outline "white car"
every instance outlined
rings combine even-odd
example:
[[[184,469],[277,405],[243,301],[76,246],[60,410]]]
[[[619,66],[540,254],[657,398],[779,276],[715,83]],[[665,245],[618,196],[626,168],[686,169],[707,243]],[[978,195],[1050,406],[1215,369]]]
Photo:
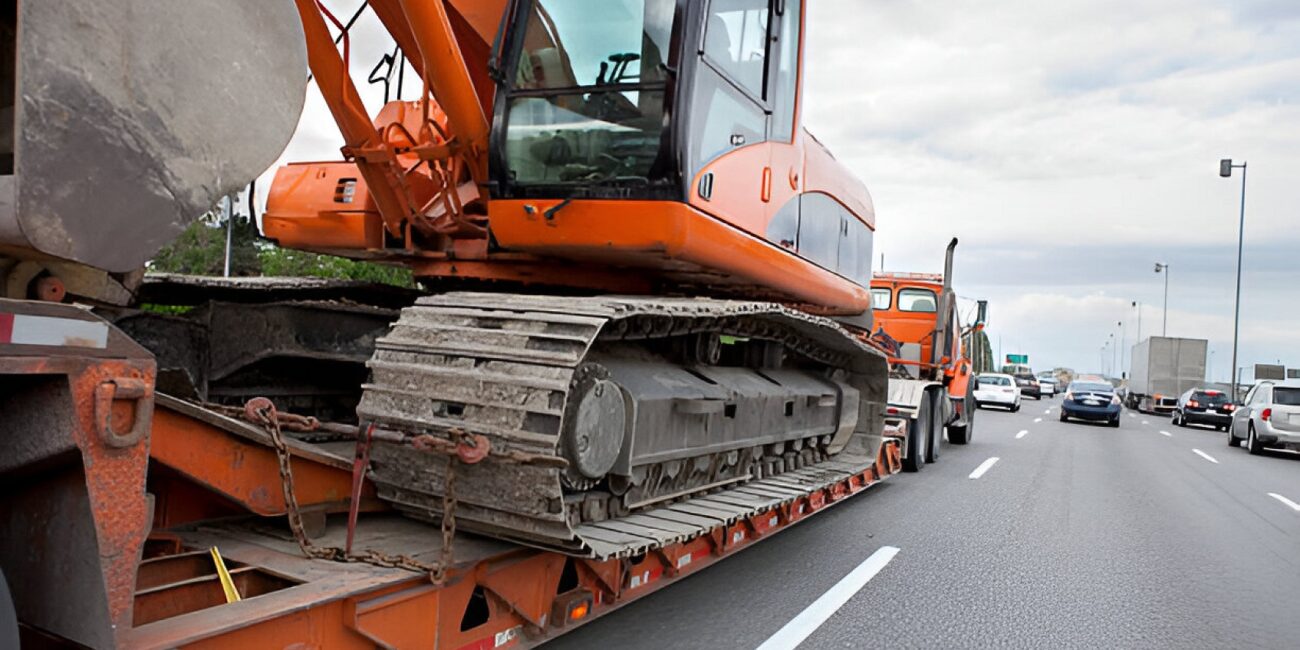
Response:
[[[1059,392],[1057,380],[1051,374],[1044,374],[1037,377],[1040,384],[1041,395],[1045,397],[1053,397]]]
[[[984,373],[977,376],[977,384],[974,391],[974,397],[978,407],[998,406],[1007,408],[1012,412],[1019,411],[1021,403],[1021,392],[1014,379],[1011,375],[996,373]]]

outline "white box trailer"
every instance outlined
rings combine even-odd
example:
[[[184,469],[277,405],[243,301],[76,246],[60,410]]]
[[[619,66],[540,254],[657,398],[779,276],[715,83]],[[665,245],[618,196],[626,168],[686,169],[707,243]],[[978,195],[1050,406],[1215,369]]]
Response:
[[[1178,396],[1187,390],[1204,384],[1208,341],[1203,339],[1164,337],[1153,336],[1134,345],[1132,349],[1131,366],[1126,404],[1141,411],[1167,413],[1172,411],[1176,405]]]

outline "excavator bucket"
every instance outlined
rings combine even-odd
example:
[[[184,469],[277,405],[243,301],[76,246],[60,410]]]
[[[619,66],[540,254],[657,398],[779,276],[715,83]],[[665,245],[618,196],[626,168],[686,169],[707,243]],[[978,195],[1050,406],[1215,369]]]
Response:
[[[296,128],[304,100],[307,70],[301,25],[292,2],[257,0],[121,0],[111,3],[46,1],[3,2],[0,84],[0,253],[42,254],[120,273],[138,268],[190,222],[214,206],[221,197],[247,184],[276,160]]]

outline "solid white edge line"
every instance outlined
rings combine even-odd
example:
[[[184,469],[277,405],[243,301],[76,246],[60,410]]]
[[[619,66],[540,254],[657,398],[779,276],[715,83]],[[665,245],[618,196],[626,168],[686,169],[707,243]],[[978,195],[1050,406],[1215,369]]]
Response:
[[[969,476],[970,479],[978,479],[988,471],[999,459],[999,457],[991,457],[985,461],[972,472]]]
[[[1276,493],[1268,493],[1269,496],[1281,502],[1289,507],[1296,512],[1300,512],[1300,505],[1281,495]]]
[[[901,549],[890,546],[885,546],[880,548],[821,596],[760,645],[757,650],[792,650],[801,644],[859,591],[887,565]]]
[[[1165,430],[1160,430],[1159,433],[1163,435],[1168,437],[1172,437],[1171,433]]]
[[[1027,430],[1022,430],[1017,433],[1015,437],[1016,439],[1020,439],[1027,435],[1030,432]]]
[[[1191,450],[1198,455],[1211,462],[1216,464],[1220,463],[1216,459],[1202,451],[1198,449]]]

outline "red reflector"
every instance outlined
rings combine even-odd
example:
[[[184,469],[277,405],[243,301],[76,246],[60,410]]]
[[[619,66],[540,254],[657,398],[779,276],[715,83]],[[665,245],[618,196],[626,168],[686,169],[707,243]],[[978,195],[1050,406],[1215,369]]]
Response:
[[[569,611],[569,620],[578,620],[583,618],[588,614],[589,608],[589,603],[584,602],[575,606]]]
[[[1272,413],[1271,408],[1265,408],[1261,413],[1261,420],[1266,422],[1270,420]]]
[[[899,410],[896,408],[892,407],[888,407],[886,411],[887,415],[895,415],[899,414]]]

